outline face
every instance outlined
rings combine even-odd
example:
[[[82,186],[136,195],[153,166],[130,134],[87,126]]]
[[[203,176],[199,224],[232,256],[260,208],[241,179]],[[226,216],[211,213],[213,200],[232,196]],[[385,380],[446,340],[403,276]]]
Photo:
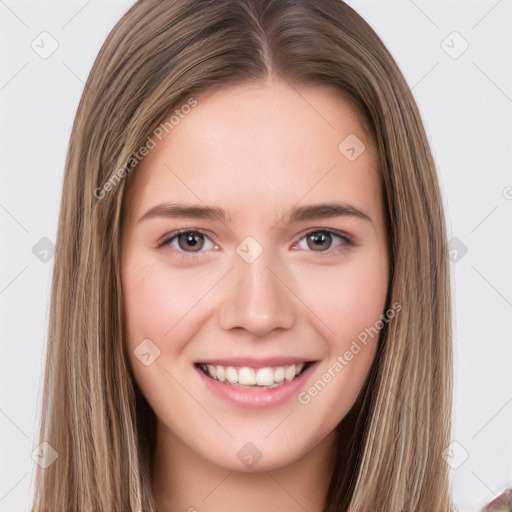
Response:
[[[158,418],[159,428],[171,442],[212,463],[236,471],[268,470],[296,463],[330,435],[355,402],[374,358],[378,336],[363,335],[378,323],[384,310],[388,281],[387,237],[381,188],[373,145],[350,104],[326,88],[291,87],[279,82],[239,85],[197,96],[197,105],[190,109],[140,162],[125,201],[121,264],[126,340],[136,382]]]

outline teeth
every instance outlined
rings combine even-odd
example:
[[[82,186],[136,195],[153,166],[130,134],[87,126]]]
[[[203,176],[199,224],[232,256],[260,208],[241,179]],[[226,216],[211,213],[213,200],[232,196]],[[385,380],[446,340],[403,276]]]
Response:
[[[256,384],[260,386],[268,386],[274,384],[275,380],[274,373],[270,367],[264,367],[266,368],[261,368],[257,370],[256,377]]]
[[[284,367],[279,367],[274,370],[274,381],[277,383],[283,382],[285,374],[285,370]]]
[[[226,368],[226,378],[228,382],[232,384],[236,384],[238,381],[238,374],[235,368],[233,367],[230,367]]]
[[[238,384],[242,386],[275,386],[284,381],[291,381],[304,370],[305,363],[299,363],[286,366],[257,368],[245,367],[236,368],[231,366],[227,367],[211,365],[200,365],[210,377],[221,382],[228,382],[234,385]]]
[[[211,377],[215,378],[221,382],[225,382],[226,378],[226,373],[224,367],[220,366],[216,367],[211,367],[216,369],[216,376],[210,372],[209,371]],[[210,364],[208,367],[208,372],[209,370]]]
[[[238,383],[242,385],[255,385],[256,383],[256,376],[255,371],[251,368],[245,367],[241,367],[238,373]]]
[[[293,379],[295,376],[295,365],[292,365],[285,369],[284,375],[286,380],[289,381],[293,380]]]
[[[210,375],[214,378],[216,378],[217,377],[216,370],[215,366],[211,365],[207,365],[207,369]]]

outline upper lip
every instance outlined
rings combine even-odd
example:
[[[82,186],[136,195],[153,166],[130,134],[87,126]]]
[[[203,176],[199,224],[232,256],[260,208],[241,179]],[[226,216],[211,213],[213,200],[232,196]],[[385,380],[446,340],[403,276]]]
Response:
[[[273,366],[284,366],[303,363],[313,362],[313,360],[309,358],[300,357],[280,356],[282,357],[260,358],[249,357],[213,358],[197,361],[196,364],[200,364],[224,366],[243,367],[243,366],[255,368]]]

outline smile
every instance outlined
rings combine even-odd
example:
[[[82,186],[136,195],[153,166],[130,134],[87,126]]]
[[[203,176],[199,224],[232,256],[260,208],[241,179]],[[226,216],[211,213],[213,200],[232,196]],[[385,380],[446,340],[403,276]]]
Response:
[[[199,368],[209,377],[217,381],[239,387],[254,388],[266,388],[270,389],[291,381],[296,378],[312,364],[311,362],[305,362],[303,363],[294,364],[283,366],[268,366],[259,368],[246,366],[241,367],[216,365],[201,363],[198,364]]]
[[[260,359],[245,357],[197,361],[194,365],[201,386],[211,395],[234,406],[249,409],[262,409],[273,408],[287,403],[297,396],[315,370],[320,361],[301,359],[297,357],[281,356],[270,357],[272,358]]]

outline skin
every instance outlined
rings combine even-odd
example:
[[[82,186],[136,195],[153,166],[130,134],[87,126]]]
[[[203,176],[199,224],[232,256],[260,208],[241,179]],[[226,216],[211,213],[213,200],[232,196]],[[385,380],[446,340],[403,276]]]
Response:
[[[136,381],[158,418],[156,457],[152,469],[155,497],[159,512],[246,510],[321,511],[334,463],[334,429],[352,407],[374,358],[378,338],[369,341],[308,404],[300,403],[296,396],[279,406],[257,411],[238,407],[214,395],[201,384],[194,363],[211,358],[289,356],[317,361],[302,389],[306,390],[325,374],[365,328],[374,325],[384,311],[389,267],[383,200],[373,145],[350,103],[326,88],[292,87],[275,79],[264,84],[241,84],[197,96],[198,104],[140,163],[126,198],[123,223],[121,267],[127,344]],[[288,211],[297,206],[344,202],[365,213],[371,220],[345,215],[286,223]],[[155,216],[139,220],[153,206],[168,202],[224,208],[226,220]],[[197,253],[181,237],[158,248],[158,242],[169,233],[182,228],[202,229],[210,233],[197,241],[205,243]],[[349,134],[355,134],[367,147],[355,161],[348,160],[337,147]],[[252,236],[264,251],[254,262],[248,264],[235,250],[247,236]],[[337,229],[358,244],[354,247],[333,235],[331,241],[307,244],[307,233]],[[161,351],[150,365],[143,365],[134,351],[147,338]],[[253,467],[246,467],[236,455],[250,441],[263,456]],[[179,254],[192,255],[190,259],[179,258]]]

